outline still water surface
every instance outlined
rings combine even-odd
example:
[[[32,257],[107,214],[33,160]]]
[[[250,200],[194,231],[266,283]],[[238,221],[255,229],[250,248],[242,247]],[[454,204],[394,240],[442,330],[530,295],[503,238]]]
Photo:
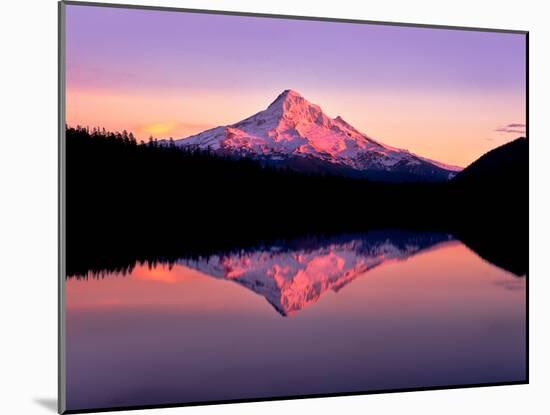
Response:
[[[452,385],[525,380],[525,280],[486,262],[453,237],[443,234],[378,232],[323,240],[311,239],[205,258],[181,259],[175,265],[137,265],[129,274],[107,273],[97,278],[67,278],[67,406],[72,409],[161,404]]]

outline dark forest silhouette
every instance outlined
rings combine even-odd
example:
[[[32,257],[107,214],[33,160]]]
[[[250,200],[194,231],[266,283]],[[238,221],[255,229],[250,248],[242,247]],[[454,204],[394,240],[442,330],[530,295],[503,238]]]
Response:
[[[312,174],[262,166],[254,160],[219,155],[212,152],[177,148],[171,139],[160,143],[152,138],[147,142],[138,143],[131,132],[114,133],[99,129],[77,128],[66,129],[67,275],[129,270],[138,262],[169,262],[183,256],[204,255],[266,244],[273,240],[290,239],[309,234],[327,235],[387,228],[446,231],[453,234],[486,259],[519,275],[527,273],[528,256],[528,156],[526,139],[518,139],[496,154],[489,153],[447,183],[387,183],[323,174]]]

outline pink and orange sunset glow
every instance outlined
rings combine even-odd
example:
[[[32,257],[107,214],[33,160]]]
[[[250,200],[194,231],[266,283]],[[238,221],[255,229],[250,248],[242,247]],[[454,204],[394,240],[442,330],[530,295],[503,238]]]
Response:
[[[67,12],[67,121],[68,125],[99,126],[107,129],[132,131],[139,140],[150,137],[179,139],[221,125],[232,124],[264,109],[286,88],[296,90],[332,117],[339,115],[358,129],[376,140],[449,164],[466,166],[485,152],[525,134],[525,37],[517,34],[291,20],[91,7],[71,7]]]
[[[60,134],[62,172],[60,234],[60,299],[61,366],[60,413],[235,402],[528,383],[528,291],[529,153],[526,64],[528,32],[355,22],[191,10],[62,2],[60,59],[66,66],[60,78],[66,127]]]

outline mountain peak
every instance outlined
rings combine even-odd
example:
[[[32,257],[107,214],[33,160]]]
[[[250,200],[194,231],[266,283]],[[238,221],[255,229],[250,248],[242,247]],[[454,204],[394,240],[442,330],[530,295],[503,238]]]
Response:
[[[298,92],[294,90],[290,89],[286,89],[280,94],[279,94],[278,98],[289,99],[293,99],[300,98],[304,99],[302,95]]]
[[[302,95],[298,92],[292,89],[285,89],[280,95],[288,96],[293,97],[302,97]]]
[[[346,174],[377,178],[393,176],[398,177],[409,177],[413,180],[446,180],[457,171],[430,160],[421,158],[407,151],[384,145],[372,139],[352,126],[341,117],[331,118],[325,114],[319,106],[308,101],[298,91],[286,89],[265,109],[247,118],[230,125],[217,127],[178,141],[178,146],[196,146],[239,156],[257,158],[282,165],[287,162],[291,164],[296,162],[299,166],[310,163],[311,159],[316,159],[316,164],[311,169],[325,168],[329,171],[336,169],[343,172],[354,171]]]
[[[277,97],[269,106],[266,110],[267,114],[280,120],[286,119],[289,122],[294,122],[296,125],[301,124],[314,122],[328,125],[329,119],[318,105],[311,103],[295,90],[287,89],[277,96]]]
[[[268,108],[282,108],[283,110],[287,110],[295,106],[308,106],[312,104],[305,99],[301,94],[294,90],[290,89],[287,89],[280,93],[277,97],[269,106]]]

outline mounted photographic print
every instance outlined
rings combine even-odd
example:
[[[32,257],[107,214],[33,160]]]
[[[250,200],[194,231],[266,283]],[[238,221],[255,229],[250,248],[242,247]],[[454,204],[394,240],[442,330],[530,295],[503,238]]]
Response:
[[[527,300],[529,196],[527,78],[528,32],[71,2],[60,5],[60,342],[59,411],[65,413],[528,383]]]

